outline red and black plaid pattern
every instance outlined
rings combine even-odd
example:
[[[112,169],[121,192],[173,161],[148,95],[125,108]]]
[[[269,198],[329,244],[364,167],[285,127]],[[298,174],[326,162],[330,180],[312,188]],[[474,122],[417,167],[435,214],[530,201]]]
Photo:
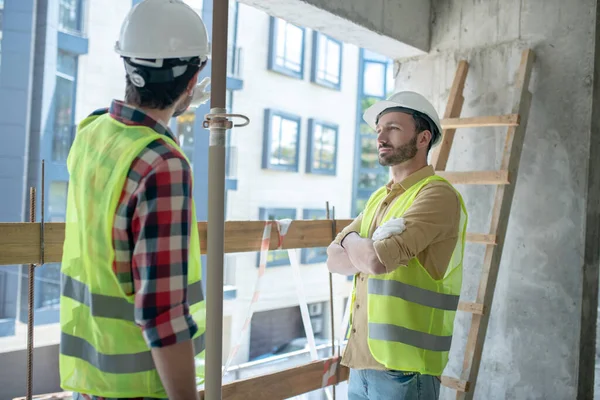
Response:
[[[188,249],[192,220],[192,170],[186,159],[174,148],[165,141],[158,140],[149,144],[132,163],[117,208],[113,231],[115,258],[113,269],[125,293],[135,296],[135,319],[150,347],[162,347],[191,339],[198,329],[190,315],[187,300]],[[142,111],[115,100],[109,109],[101,109],[92,114],[99,115],[109,112],[111,117],[127,125],[146,126],[177,141],[168,127],[152,118]],[[84,396],[92,400],[104,400],[100,397]]]

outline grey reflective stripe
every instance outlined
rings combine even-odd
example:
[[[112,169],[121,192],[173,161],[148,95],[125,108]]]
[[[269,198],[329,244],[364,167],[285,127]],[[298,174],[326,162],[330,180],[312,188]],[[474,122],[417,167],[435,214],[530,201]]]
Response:
[[[80,359],[89,363],[99,370],[105,373],[122,374],[128,374],[152,371],[155,367],[151,352],[151,350],[133,354],[122,354],[114,355],[101,353],[96,350],[91,343],[81,338],[61,332],[60,351],[62,355],[68,356]],[[205,342],[204,333],[193,340],[195,348],[195,354],[197,355],[205,349]]]
[[[436,351],[449,351],[451,346],[452,336],[438,336],[413,330],[398,326],[389,324],[369,323],[369,339],[398,342],[427,350]]]
[[[69,276],[61,274],[62,286],[62,295],[72,299],[89,307],[93,316],[98,317],[110,318],[124,320],[134,323],[134,305],[125,299],[120,297],[108,296],[89,292],[87,285]],[[201,280],[188,286],[188,302],[191,306],[204,300],[201,282]]]
[[[407,301],[426,306],[444,310],[456,311],[459,303],[459,296],[435,292],[424,289],[393,280],[386,280],[369,278],[368,283],[368,293],[373,294],[397,297]]]

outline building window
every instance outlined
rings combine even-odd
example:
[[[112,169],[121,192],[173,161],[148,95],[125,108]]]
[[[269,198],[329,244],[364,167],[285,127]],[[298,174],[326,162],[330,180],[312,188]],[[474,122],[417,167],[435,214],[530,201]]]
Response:
[[[321,263],[327,260],[327,247],[320,247],[318,248],[306,248],[302,249],[301,254],[301,260],[302,264],[308,264]],[[303,220],[321,220],[326,219],[326,211],[317,209],[304,209],[303,212]]]
[[[340,90],[341,86],[342,47],[342,43],[325,35],[315,31],[313,35],[313,40],[312,73],[311,80],[318,84],[335,89]]]
[[[76,77],[77,73],[77,56],[58,50],[57,62],[56,85],[54,96],[54,131],[52,147],[52,161],[65,162],[67,158],[74,136],[75,130],[74,116],[75,110]]]
[[[304,77],[304,53],[305,29],[275,17],[271,17],[270,28],[269,58],[268,69],[275,71],[300,79]]]
[[[78,34],[82,33],[82,22],[83,4],[83,0],[60,0],[59,7],[59,30],[69,33],[74,33]]]
[[[338,129],[338,125],[327,123],[311,119],[309,122],[309,128],[307,161],[306,172],[311,173],[329,175],[336,175]]]
[[[193,111],[188,111],[176,117],[176,134],[178,141],[179,145],[189,160],[191,165],[193,164],[194,144],[194,126],[196,121],[196,117],[195,110],[191,110]]]
[[[299,141],[301,117],[269,109],[265,110],[265,124],[263,154],[263,168],[268,169],[291,171],[298,171],[299,145]]]
[[[259,208],[259,219],[262,221],[269,220],[292,219],[292,220],[296,218],[296,209],[292,208]],[[290,263],[287,250],[274,250],[269,252],[267,258],[267,267],[284,266],[290,265]],[[260,252],[257,258],[257,266],[259,266],[260,260]]]
[[[356,217],[363,209],[372,192],[389,182],[389,170],[379,165],[375,132],[362,120],[362,115],[366,109],[376,102],[386,98],[391,94],[394,88],[393,73],[393,62],[385,57],[366,49],[361,49],[359,57],[358,114],[356,132],[356,155],[359,161],[356,165],[354,173],[352,215]]]

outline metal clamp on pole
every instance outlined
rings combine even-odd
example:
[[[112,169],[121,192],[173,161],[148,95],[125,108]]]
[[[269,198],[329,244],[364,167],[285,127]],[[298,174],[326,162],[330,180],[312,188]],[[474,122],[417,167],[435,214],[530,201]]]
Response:
[[[212,109],[210,114],[205,115],[205,121],[203,121],[203,127],[206,129],[210,129],[214,125],[219,128],[226,129],[230,129],[233,127],[242,127],[247,126],[250,122],[249,118],[241,114],[214,113],[212,112],[219,109]],[[233,123],[227,119],[236,117],[244,119],[244,123],[240,124],[233,125]]]

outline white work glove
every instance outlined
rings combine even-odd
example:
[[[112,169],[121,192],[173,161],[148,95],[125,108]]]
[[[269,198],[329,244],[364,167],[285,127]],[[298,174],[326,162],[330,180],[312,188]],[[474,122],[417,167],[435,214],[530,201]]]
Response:
[[[404,218],[393,218],[383,224],[377,228],[373,234],[372,239],[374,241],[382,240],[390,237],[394,235],[402,233],[406,228]]]
[[[190,104],[190,107],[197,107],[207,102],[210,98],[210,90],[205,90],[210,83],[210,77],[205,77],[201,82],[196,85],[194,89],[193,98]]]

